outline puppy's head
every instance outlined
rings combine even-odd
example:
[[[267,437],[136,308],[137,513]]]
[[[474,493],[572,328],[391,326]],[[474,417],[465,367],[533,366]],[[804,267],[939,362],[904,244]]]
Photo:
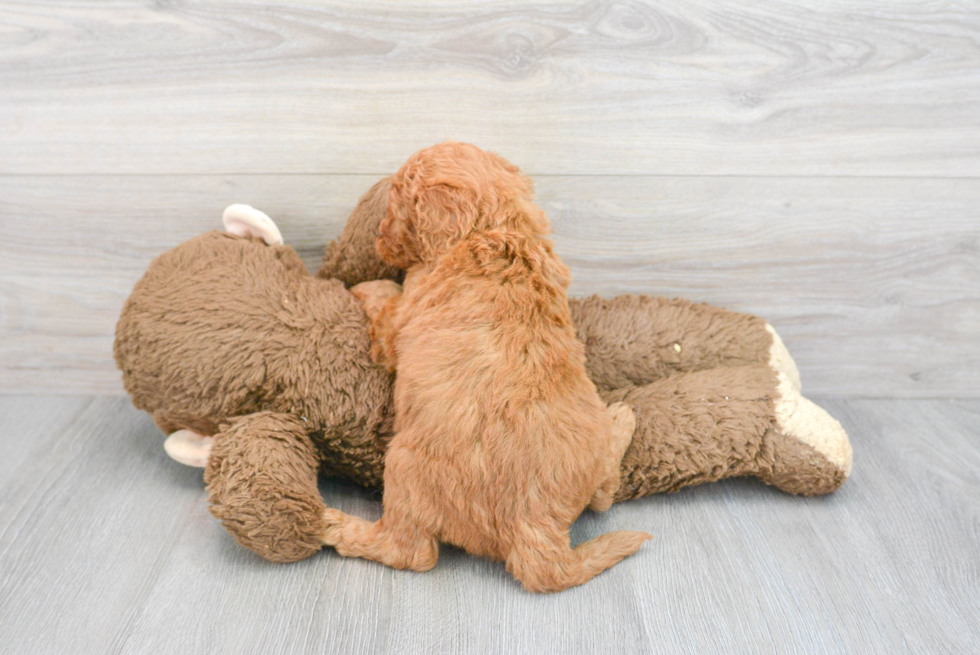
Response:
[[[392,178],[386,216],[379,228],[377,251],[385,262],[406,269],[421,263],[431,263],[449,248],[474,230],[510,229],[544,234],[547,230],[547,222],[540,210],[535,211],[531,199],[533,191],[530,181],[521,175],[516,167],[500,157],[469,144],[454,142],[445,142],[415,153]]]

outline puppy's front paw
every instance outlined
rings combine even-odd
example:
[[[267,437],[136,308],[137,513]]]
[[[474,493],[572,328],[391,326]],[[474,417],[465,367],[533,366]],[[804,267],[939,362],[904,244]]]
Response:
[[[388,300],[401,294],[403,289],[399,284],[389,280],[376,280],[361,283],[351,287],[350,291],[361,303],[368,317],[373,321]]]
[[[371,349],[371,358],[373,362],[383,367],[392,374],[397,370],[396,360],[388,351],[383,343],[375,339],[375,333],[373,330],[371,334],[373,343]]]

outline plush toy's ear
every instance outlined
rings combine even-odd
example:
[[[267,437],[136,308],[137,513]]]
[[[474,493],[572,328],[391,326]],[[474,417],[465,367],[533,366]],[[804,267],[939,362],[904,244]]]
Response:
[[[171,458],[180,463],[189,466],[200,468],[206,467],[213,442],[213,437],[205,436],[184,428],[169,435],[164,444],[165,451]]]
[[[242,204],[233,204],[226,208],[223,214],[223,223],[226,230],[235,235],[260,237],[269,245],[282,245],[284,241],[278,228],[271,218],[264,213],[250,206]]]

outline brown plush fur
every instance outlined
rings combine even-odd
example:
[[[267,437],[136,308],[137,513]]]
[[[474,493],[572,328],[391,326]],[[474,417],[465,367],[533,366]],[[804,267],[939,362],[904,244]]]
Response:
[[[394,432],[393,376],[372,362],[368,320],[357,298],[336,279],[313,279],[290,247],[266,245],[259,240],[210,231],[155,258],[125,305],[116,331],[115,355],[134,405],[151,413],[164,432],[185,428],[216,436],[206,472],[212,511],[239,542],[272,561],[292,561],[316,551],[315,535],[325,526],[323,502],[310,486],[317,472],[343,475],[363,485],[380,488],[384,473],[383,455]],[[844,482],[847,474],[808,446],[778,432],[772,406],[778,394],[766,364],[772,339],[761,319],[683,300],[622,296],[612,299],[571,299],[569,305],[578,336],[585,346],[586,368],[608,402],[623,400],[637,416],[633,442],[621,463],[618,501],[736,475],[752,475],[787,492],[806,495],[832,492]],[[401,278],[379,260],[372,244],[384,214],[373,199],[388,184],[384,179],[359,204],[341,238],[332,245],[332,264],[346,271],[348,285],[376,277]]]
[[[290,416],[268,412],[259,412],[234,419],[222,428],[210,455],[204,479],[208,483],[212,514],[221,520],[242,544],[272,561],[287,562],[305,558],[322,548],[322,541],[326,526],[323,517],[323,502],[317,486],[317,474],[320,457],[303,421]]]
[[[763,319],[750,315],[724,311],[711,306],[678,299],[655,298],[637,295],[622,295],[609,300],[595,296],[572,300],[570,306],[578,338],[586,345],[588,374],[600,390],[612,390],[645,383],[679,373],[754,364],[765,360],[772,342]]]
[[[753,474],[768,477],[776,463],[766,444],[766,435],[773,427],[773,410],[775,375],[767,364],[691,372],[668,377],[660,381],[640,386],[628,386],[602,394],[606,402],[625,402],[636,411],[637,427],[632,442],[623,459],[622,478],[617,500],[668,491],[727,477]],[[703,402],[692,409],[688,400],[692,394],[697,394]],[[706,461],[714,462],[714,466],[705,466]]]
[[[593,503],[606,508],[619,485],[618,466],[633,429],[617,439],[611,418],[585,370],[583,345],[576,340],[565,293],[571,277],[546,238],[549,223],[532,201],[530,183],[507,161],[470,145],[449,142],[417,152],[392,179],[387,219],[381,224],[377,247],[384,261],[408,270],[404,293],[389,300],[375,322],[384,321],[382,355],[388,365],[397,362],[395,434],[385,460],[384,516],[374,524],[336,512],[327,515],[336,528],[328,541],[342,554],[373,559],[398,568],[429,569],[437,562],[437,539],[507,563],[507,568],[531,591],[557,591],[582,583],[636,550],[649,534],[623,531],[607,534],[571,550],[568,528],[598,492],[602,496]]]
[[[376,254],[375,245],[378,233],[378,222],[384,217],[388,202],[390,183],[390,178],[383,178],[369,189],[358,202],[339,239],[332,242],[327,246],[322,266],[317,274],[318,278],[339,279],[349,287],[364,281],[387,279],[401,281],[403,274],[401,269],[383,262]]]
[[[212,436],[230,418],[264,410],[300,418],[319,447],[329,455],[323,460],[328,470],[379,486],[386,442],[376,435],[390,435],[393,419],[391,374],[371,363],[366,318],[358,301],[336,280],[321,280],[310,276],[294,249],[219,232],[208,232],[156,258],[129,297],[116,328],[115,357],[134,405],[149,412],[165,434],[184,428]]]

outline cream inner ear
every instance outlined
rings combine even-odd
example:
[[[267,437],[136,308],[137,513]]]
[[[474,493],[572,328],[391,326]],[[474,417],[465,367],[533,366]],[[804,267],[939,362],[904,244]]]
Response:
[[[233,204],[226,208],[222,218],[225,229],[229,232],[241,236],[253,236],[262,238],[269,245],[280,245],[284,243],[281,233],[273,220],[264,213],[250,206],[242,204]]]

